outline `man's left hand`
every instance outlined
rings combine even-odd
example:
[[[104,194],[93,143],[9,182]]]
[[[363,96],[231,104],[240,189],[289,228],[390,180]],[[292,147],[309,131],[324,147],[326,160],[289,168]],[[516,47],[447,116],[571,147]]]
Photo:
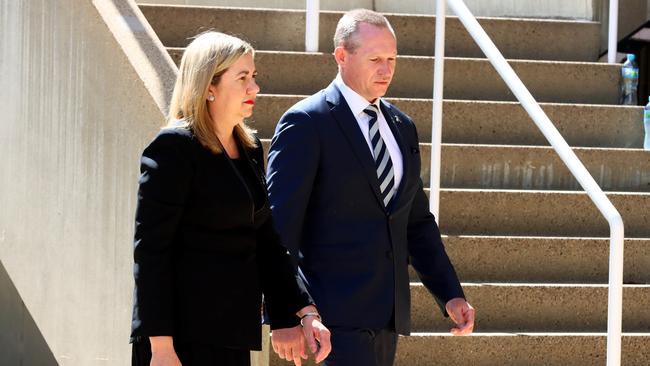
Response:
[[[469,335],[473,332],[475,316],[475,310],[464,298],[455,298],[447,301],[445,308],[451,319],[458,325],[450,330],[451,334],[457,336]]]

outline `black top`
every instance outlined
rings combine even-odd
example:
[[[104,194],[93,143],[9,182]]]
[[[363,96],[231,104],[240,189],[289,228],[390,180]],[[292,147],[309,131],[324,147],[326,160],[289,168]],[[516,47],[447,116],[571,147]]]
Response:
[[[190,130],[183,128],[170,128],[162,130],[144,151],[141,160],[141,174],[135,221],[134,273],[135,286],[131,342],[150,336],[172,336],[180,341],[208,343],[221,347],[240,349],[261,349],[261,303],[263,294],[272,329],[292,327],[300,323],[295,312],[312,302],[274,228],[268,199],[263,194],[261,207],[256,210],[252,192],[265,192],[263,151],[259,139],[254,149],[240,148],[243,176],[225,154],[214,154],[199,143]],[[250,189],[243,183],[248,180]]]
[[[241,158],[231,159],[238,171],[241,175],[247,188],[251,194],[253,198],[255,208],[255,212],[261,209],[266,199],[266,193],[264,189],[263,182],[260,182],[260,178],[254,173],[248,161],[244,158],[240,157]]]

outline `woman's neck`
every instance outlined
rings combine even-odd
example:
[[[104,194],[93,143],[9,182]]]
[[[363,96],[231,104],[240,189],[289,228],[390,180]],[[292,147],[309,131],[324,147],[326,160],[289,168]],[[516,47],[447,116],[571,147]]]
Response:
[[[215,133],[217,137],[221,143],[225,151],[230,158],[239,158],[239,153],[236,140],[234,133],[234,126],[230,127],[222,128],[223,124],[215,123]]]

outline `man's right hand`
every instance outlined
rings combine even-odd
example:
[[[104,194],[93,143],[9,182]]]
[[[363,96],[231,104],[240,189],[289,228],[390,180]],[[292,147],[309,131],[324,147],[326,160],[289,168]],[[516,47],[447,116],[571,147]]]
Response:
[[[173,338],[168,336],[158,336],[154,337],[150,337],[152,356],[150,366],[182,366],[180,361],[174,349],[173,344]]]

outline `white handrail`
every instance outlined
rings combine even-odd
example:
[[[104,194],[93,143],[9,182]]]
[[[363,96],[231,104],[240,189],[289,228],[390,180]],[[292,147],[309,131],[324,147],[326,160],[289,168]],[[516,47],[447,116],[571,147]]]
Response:
[[[616,63],[617,45],[618,40],[617,36],[618,24],[618,0],[610,0],[609,14],[608,39],[608,63]]]
[[[305,48],[307,52],[318,52],[319,44],[319,0],[306,0],[306,7],[305,40]]]
[[[563,138],[547,116],[471,13],[462,0],[446,0],[450,8],[454,11],[470,34],[527,112],[552,146],[609,223],[610,233],[609,282],[608,309],[607,366],[620,366],[621,352],[622,294],[623,270],[623,248],[624,230],[622,217],[612,204]],[[442,103],[442,92],[435,94],[434,106],[438,103]],[[436,23],[444,14],[444,7],[437,6],[443,13],[436,13]],[[435,158],[433,152],[437,149],[432,146],[432,164]],[[438,116],[437,123],[441,127],[441,116]],[[440,30],[436,29],[436,39],[438,40]],[[432,179],[432,187],[435,180],[439,181],[439,176]],[[433,67],[439,67],[437,61]],[[438,71],[434,71],[434,75],[438,75]],[[435,0],[439,3],[445,0]],[[436,52],[440,51],[436,45]],[[432,140],[432,144],[439,143]],[[440,56],[437,52],[436,59]],[[431,191],[431,197],[435,196]]]
[[[431,140],[431,158],[430,181],[430,200],[429,205],[431,211],[438,223],[440,223],[439,214],[441,149],[442,131],[443,85],[444,73],[444,51],[445,29],[445,1],[436,1],[435,47],[433,93],[432,123]]]

